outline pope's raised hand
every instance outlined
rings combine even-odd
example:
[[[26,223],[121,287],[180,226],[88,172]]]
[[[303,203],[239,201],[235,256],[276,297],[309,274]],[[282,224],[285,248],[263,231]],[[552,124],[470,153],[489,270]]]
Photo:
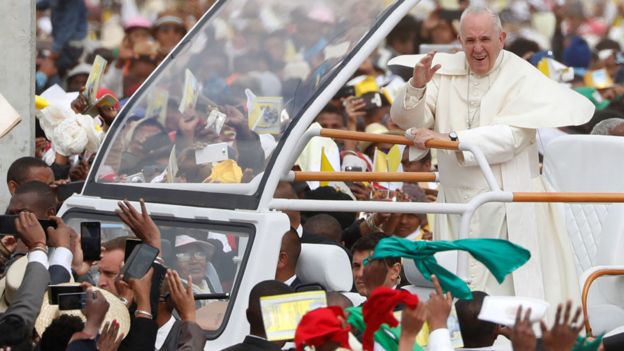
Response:
[[[427,83],[431,80],[436,72],[442,67],[439,63],[434,66],[432,66],[434,56],[437,52],[433,51],[425,55],[425,56],[420,62],[415,65],[413,72],[413,76],[410,82],[411,85],[416,88],[421,88],[425,87]]]

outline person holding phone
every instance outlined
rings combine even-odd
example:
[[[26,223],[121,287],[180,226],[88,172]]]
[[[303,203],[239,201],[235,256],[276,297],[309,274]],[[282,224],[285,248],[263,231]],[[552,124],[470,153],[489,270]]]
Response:
[[[423,56],[404,57],[395,59],[401,65],[413,67],[413,76],[397,93],[391,112],[392,120],[407,131],[405,135],[413,139],[421,157],[428,153],[424,143],[431,139],[453,140],[479,146],[491,166],[499,184],[507,191],[530,191],[539,181],[536,129],[584,124],[593,116],[594,108],[591,103],[570,89],[549,79],[523,59],[503,49],[506,37],[498,15],[489,8],[474,6],[466,9],[461,17],[459,39],[464,51],[454,54],[430,53]],[[469,264],[468,278],[472,283],[472,288],[502,295],[515,294],[545,299],[553,303],[578,296],[576,275],[570,249],[561,243],[569,243],[567,236],[548,225],[552,220],[545,216],[540,221],[535,204],[514,204],[492,203],[477,210],[470,229],[471,237],[485,236],[506,239],[523,246],[533,253],[531,260],[517,271],[500,286],[484,267],[473,263]],[[440,177],[439,202],[462,203],[489,189],[473,155],[467,152],[437,152]],[[438,214],[435,225],[436,239],[449,240],[458,239],[459,218]],[[555,267],[542,266],[545,256],[540,257],[540,245],[556,248],[557,254],[548,249],[549,256],[566,258],[570,264],[560,264]]]

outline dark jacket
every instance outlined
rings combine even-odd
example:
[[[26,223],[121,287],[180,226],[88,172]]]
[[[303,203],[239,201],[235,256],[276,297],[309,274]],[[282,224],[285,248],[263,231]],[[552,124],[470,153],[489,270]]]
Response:
[[[203,350],[206,341],[205,332],[196,323],[177,320],[173,325],[162,346],[158,351],[182,351]]]
[[[232,346],[222,350],[223,351],[260,351],[264,350],[269,351],[281,351],[281,348],[277,345],[262,338],[257,337],[248,335],[243,342]]]

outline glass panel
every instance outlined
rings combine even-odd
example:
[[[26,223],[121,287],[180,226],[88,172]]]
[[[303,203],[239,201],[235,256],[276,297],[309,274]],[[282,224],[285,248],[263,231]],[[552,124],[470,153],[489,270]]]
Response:
[[[175,269],[184,281],[191,275],[195,294],[231,293],[241,272],[252,228],[215,225],[199,222],[181,222],[154,218],[161,231],[162,239],[162,255],[168,268]],[[83,213],[69,212],[65,219],[69,226],[79,232],[81,221],[101,221],[102,245],[113,250],[124,250],[125,238],[135,238],[131,231],[117,217]],[[228,312],[229,299],[197,300],[197,323],[208,331],[218,330]],[[121,252],[116,256],[103,257],[99,269],[93,268],[86,279],[114,293],[114,287],[105,286],[116,277],[114,273],[122,267],[109,264],[115,262],[120,265]],[[166,290],[162,290],[161,296],[166,296]]]
[[[208,21],[201,22],[174,53],[174,58],[164,62],[157,72],[133,98],[120,116],[123,121],[117,127],[96,173],[96,181],[102,183],[154,183],[153,187],[169,187],[173,183],[230,183],[236,187],[249,182],[264,171],[272,151],[294,116],[298,116],[312,97],[335,72],[336,68],[376,21],[392,5],[392,1],[353,0],[333,1],[230,0],[221,5]],[[248,195],[255,191],[255,182],[243,188]]]

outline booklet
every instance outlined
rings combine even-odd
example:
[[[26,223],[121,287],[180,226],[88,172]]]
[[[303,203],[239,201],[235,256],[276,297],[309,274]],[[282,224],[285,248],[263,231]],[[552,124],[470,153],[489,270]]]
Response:
[[[322,291],[310,291],[304,292],[262,297],[260,301],[263,321],[268,341],[294,339],[295,332],[298,324],[302,317],[309,311],[327,306],[326,292]]]
[[[252,102],[252,106],[249,112],[248,124],[249,128],[259,134],[280,134],[281,122],[280,118],[282,107],[282,97],[255,97]]]
[[[4,97],[0,93],[0,138],[7,134],[10,131],[18,124],[21,122],[21,117],[18,112],[14,109]]]
[[[166,119],[169,96],[169,94],[166,90],[158,88],[154,88],[149,94],[147,98],[147,109],[145,114],[146,118],[154,118],[158,120],[162,124],[160,125],[165,125],[165,119]]]
[[[107,62],[103,57],[97,55],[92,66],[92,68],[85,85],[84,95],[86,98],[89,105],[94,105],[97,103],[97,99],[96,95],[100,87],[101,78],[106,68]]]
[[[185,78],[183,90],[183,96],[180,103],[179,108],[179,113],[185,113],[185,111],[195,108],[198,98],[200,91],[200,85],[197,79],[193,73],[189,69],[185,69]]]

